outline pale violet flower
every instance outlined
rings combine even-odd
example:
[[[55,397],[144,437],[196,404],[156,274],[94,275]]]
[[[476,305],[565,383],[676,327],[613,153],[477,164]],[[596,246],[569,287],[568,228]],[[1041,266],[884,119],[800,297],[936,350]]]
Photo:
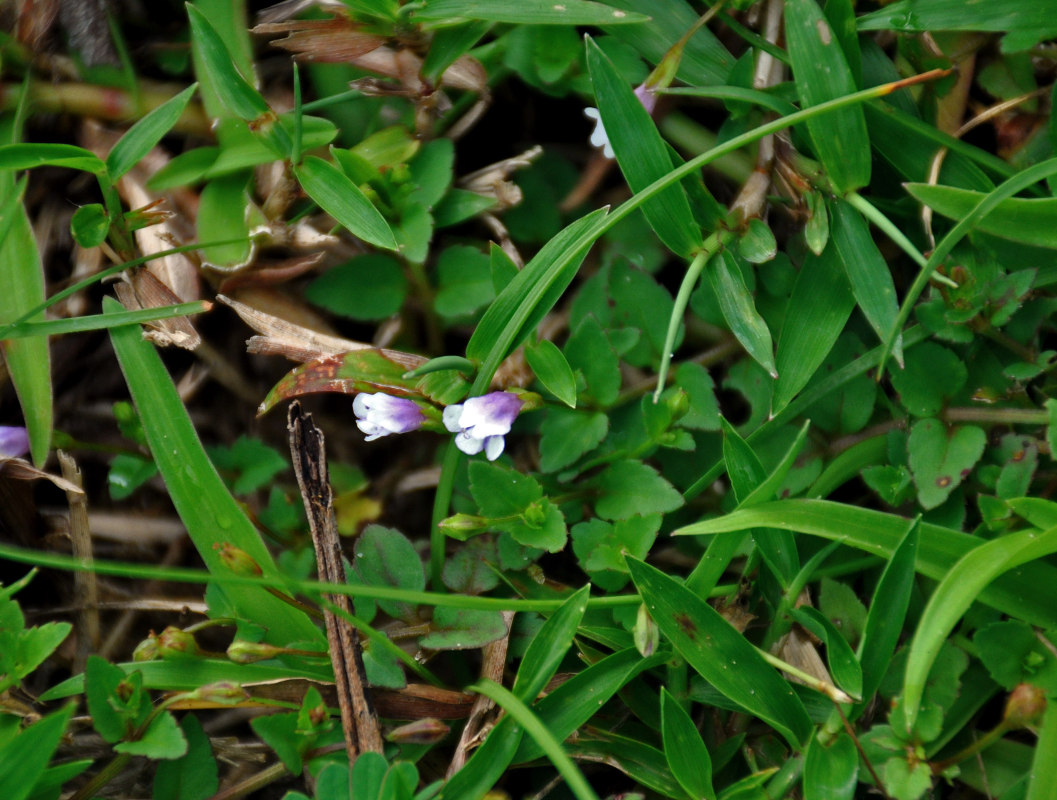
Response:
[[[602,148],[605,156],[611,159],[616,156],[603,125],[598,108],[589,107],[584,110],[585,116],[595,121],[595,127],[590,137],[590,144],[597,148]],[[652,115],[656,105],[656,96],[650,88],[643,84],[634,89],[634,93],[648,113]]]
[[[447,406],[443,413],[443,423],[448,430],[456,433],[455,442],[458,449],[469,455],[477,454],[483,450],[488,460],[493,462],[503,451],[505,443],[503,438],[509,431],[524,403],[517,395],[507,392],[494,392],[489,394],[468,399],[465,403]]]
[[[29,451],[29,441],[27,428],[17,426],[0,426],[0,457],[14,458],[21,457]]]
[[[365,435],[368,442],[394,433],[404,433],[419,429],[425,420],[425,416],[421,410],[412,400],[391,396],[381,392],[372,394],[361,393],[356,396],[353,403],[353,409],[357,418],[356,424]]]

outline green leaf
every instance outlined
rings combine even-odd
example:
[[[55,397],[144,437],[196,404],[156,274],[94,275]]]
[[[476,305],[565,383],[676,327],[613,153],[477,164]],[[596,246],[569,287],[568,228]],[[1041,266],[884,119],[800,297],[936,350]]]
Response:
[[[596,513],[604,519],[613,520],[626,519],[638,514],[663,513],[671,511],[683,505],[683,499],[679,492],[653,468],[639,461],[623,460],[611,464],[592,481],[600,496],[596,503]]]
[[[256,717],[249,722],[253,731],[265,743],[273,749],[289,772],[294,775],[300,775],[303,769],[303,762],[301,756],[301,742],[305,737],[298,732],[298,715],[295,711]]]
[[[84,248],[96,247],[106,240],[110,225],[110,221],[105,209],[101,204],[93,203],[79,207],[72,216],[70,226],[71,234],[78,245]]]
[[[244,120],[254,120],[271,112],[266,101],[238,70],[221,37],[202,11],[188,3],[186,6],[190,23],[192,43],[196,57],[200,59],[212,89],[225,109]],[[205,84],[204,78],[200,74],[199,79]]]
[[[644,659],[635,648],[628,648],[607,656],[563,682],[534,705],[532,709],[558,740],[563,741],[589,720],[599,708],[637,675],[666,659],[668,654],[658,654]],[[543,756],[543,751],[533,739],[523,738],[513,759],[514,763],[524,763]]]
[[[858,777],[859,757],[854,741],[847,734],[841,733],[827,745],[822,743],[818,737],[813,737],[809,744],[805,757],[803,783],[805,800],[850,800],[854,795]]]
[[[890,370],[891,383],[899,393],[901,402],[910,413],[919,417],[933,417],[940,413],[946,401],[954,396],[967,381],[968,372],[965,362],[952,351],[934,342],[925,342],[908,353],[904,370]]]
[[[205,453],[172,381],[153,346],[143,339],[138,326],[123,326],[110,330],[110,337],[143,425],[152,454],[170,492],[174,505],[206,566],[221,584],[228,571],[215,546],[229,544],[246,552],[261,568],[265,575],[277,575],[273,561],[259,534],[227,490]],[[284,645],[290,642],[319,640],[320,633],[307,615],[272,596],[261,587],[226,585],[222,590],[240,616],[267,628],[266,639],[271,643]],[[121,310],[120,303],[106,298],[103,312],[110,313]]]
[[[824,643],[829,670],[836,684],[848,694],[857,700],[861,699],[863,677],[860,665],[850,646],[835,625],[817,609],[805,606],[800,608],[794,608],[791,613],[798,623]]]
[[[1038,738],[1030,770],[1030,780],[1026,800],[1053,800],[1057,786],[1057,703],[1048,702],[1038,733]]]
[[[892,276],[888,266],[874,242],[866,221],[858,211],[844,201],[835,201],[831,207],[831,234],[848,278],[856,302],[881,341],[885,342],[895,329],[899,308]],[[893,352],[898,363],[903,364],[901,332],[896,338]]]
[[[106,158],[106,168],[111,181],[116,181],[143,158],[176,124],[197,88],[196,83],[181,92],[148,113],[137,122],[114,144]]]
[[[141,737],[133,741],[120,742],[114,746],[115,752],[145,756],[152,759],[175,759],[186,755],[188,745],[184,736],[171,712],[163,711],[155,717]]]
[[[618,396],[622,380],[619,364],[619,359],[609,337],[596,317],[590,314],[576,326],[565,345],[565,354],[572,368],[581,372],[586,383],[586,395],[605,408],[615,402]]]
[[[982,428],[974,426],[962,426],[949,430],[937,419],[923,419],[914,423],[907,442],[909,463],[918,491],[918,500],[923,508],[931,509],[941,505],[962,482],[982,455],[988,438]]]
[[[844,329],[855,303],[843,266],[834,246],[828,246],[817,256],[807,257],[801,268],[788,303],[777,346],[776,367],[778,373],[773,401],[772,414],[780,411],[808,382],[833,348]]]
[[[618,162],[632,192],[637,192],[672,170],[672,162],[666,146],[656,129],[649,113],[610,60],[589,36],[587,42],[587,61],[602,122]],[[702,236],[682,187],[676,183],[643,204],[642,211],[662,242],[677,255],[687,257],[702,245]]]
[[[1002,574],[1057,552],[1057,527],[1041,532],[1030,530],[1012,534],[980,544],[958,560],[935,589],[923,613],[910,646],[904,682],[904,704],[907,730],[912,731],[919,711],[927,677],[939,651],[957,622],[973,603],[984,597],[985,587]],[[1021,582],[1030,580],[1022,568],[1008,577]],[[1020,613],[1020,618],[1030,621],[1026,614]]]
[[[126,681],[126,673],[118,667],[97,656],[90,656],[86,663],[84,678],[85,693],[89,712],[95,729],[106,742],[113,743],[119,741],[130,732],[138,720],[139,705],[134,704],[130,705],[131,695],[130,691],[124,691],[119,699],[118,690]],[[127,686],[136,685],[131,682]]]
[[[6,673],[0,687],[8,681],[17,682],[33,673],[58,647],[66,638],[72,629],[72,624],[64,622],[49,622],[41,625],[28,628],[19,633],[17,639],[16,668],[14,674]]]
[[[439,256],[436,266],[438,290],[433,303],[438,314],[447,317],[464,317],[474,313],[494,300],[495,294],[489,258],[478,249],[470,246],[453,246],[445,249]]]
[[[540,484],[530,476],[500,465],[484,461],[474,461],[469,465],[470,490],[483,515],[498,518],[521,514],[534,502],[542,498],[543,494]]]
[[[30,797],[38,783],[45,774],[47,766],[56,750],[75,708],[72,703],[65,708],[47,716],[22,731],[0,748],[0,786],[4,787],[5,800],[25,800]]]
[[[339,169],[329,162],[315,156],[307,156],[302,164],[294,167],[294,174],[304,190],[321,208],[354,235],[382,249],[396,250],[397,243],[392,231],[385,219],[357,186]]]
[[[753,359],[773,377],[779,376],[774,362],[772,338],[766,323],[756,309],[752,296],[745,284],[739,265],[729,250],[724,250],[716,255],[705,269],[719,303],[724,319],[731,331]]]
[[[641,559],[646,557],[656,538],[661,522],[661,514],[651,514],[643,516],[636,516],[610,523],[597,518],[575,525],[571,531],[574,552],[582,568],[598,586],[612,591],[622,588],[628,581],[625,554]]]
[[[419,644],[423,647],[436,650],[453,650],[476,649],[501,638],[508,632],[501,611],[494,611],[437,607],[430,625],[430,632],[419,639]]]
[[[162,191],[195,183],[203,179],[216,161],[222,150],[218,147],[203,146],[187,151],[174,157],[147,180],[146,186],[153,191]]]
[[[43,166],[54,166],[82,170],[99,176],[106,171],[106,165],[101,159],[89,150],[78,146],[59,143],[17,143],[0,146],[0,171],[6,170],[17,171]]]
[[[856,86],[840,42],[815,0],[789,0],[785,7],[785,25],[787,45],[794,72],[796,88],[804,108],[854,93]],[[857,105],[839,109],[824,118],[814,117],[806,123],[816,153],[834,187],[843,194],[869,184],[871,171],[869,140],[863,109]]]
[[[1017,242],[1057,250],[1057,198],[1028,198],[1010,197],[1001,201],[989,214],[978,221],[976,225],[977,230]],[[917,200],[945,217],[958,220],[968,215],[985,197],[985,193],[956,187],[915,183],[908,183],[903,186]]]
[[[575,275],[594,239],[583,242],[589,231],[595,230],[608,212],[603,207],[570,224],[552,238],[511,281],[488,308],[467,344],[466,357],[482,363],[481,374],[487,374],[489,380],[501,361],[525,339],[557,302]]]
[[[858,652],[863,678],[863,704],[855,709],[855,717],[862,713],[881,684],[901,636],[914,585],[919,536],[919,524],[916,520],[908,529],[893,551],[878,582],[873,594]]]
[[[0,293],[0,323],[12,322],[43,303],[45,296],[43,269],[36,241],[22,201],[22,192],[10,174],[0,175],[0,261],[4,266],[4,291]],[[53,410],[50,351],[47,337],[38,337],[0,341],[0,348],[18,398],[28,432],[32,459],[37,466],[42,466],[47,458],[52,438]],[[29,319],[43,322],[44,315],[43,310]]]
[[[616,25],[641,23],[650,19],[646,15],[627,12],[587,0],[567,0],[559,5],[547,0],[430,0],[413,13],[413,18],[432,27],[446,27],[461,24],[467,20],[484,20],[496,22],[531,25]]]
[[[777,254],[777,243],[773,233],[768,225],[759,218],[753,218],[749,220],[745,233],[738,240],[737,244],[739,255],[746,261],[753,264],[760,264],[774,259]]]
[[[536,344],[525,348],[526,361],[544,387],[558,399],[571,408],[576,407],[576,381],[571,367],[559,348],[551,340],[541,340]]]
[[[754,716],[768,723],[796,749],[801,747],[812,731],[812,724],[799,698],[773,668],[768,665],[754,647],[706,602],[690,591],[679,581],[640,561],[628,558],[628,568],[653,620],[681,656],[704,678],[725,696]]]
[[[310,301],[339,315],[362,321],[374,321],[386,319],[399,311],[407,294],[408,282],[400,261],[390,255],[378,253],[370,253],[357,257],[336,266],[312,281],[305,288],[305,297]]]
[[[661,692],[661,726],[664,754],[673,775],[690,797],[712,800],[716,797],[712,784],[712,768],[711,757],[696,726],[689,715],[663,686]]]
[[[271,483],[273,478],[289,467],[289,461],[277,451],[256,438],[242,434],[231,447],[218,447],[209,449],[209,455],[218,469],[238,473],[231,487],[235,493],[244,495],[262,488]]]
[[[217,792],[219,784],[217,763],[214,758],[209,740],[196,716],[189,714],[180,721],[180,728],[188,744],[187,754],[177,759],[161,761],[157,766],[153,786],[153,800],[206,800]]]
[[[255,249],[250,239],[251,227],[251,202],[247,190],[249,175],[242,171],[214,179],[207,183],[200,194],[200,201],[196,224],[198,239],[205,242],[213,241],[240,240],[232,243],[202,248],[203,260],[211,267],[222,270],[236,270],[249,264]]]
[[[909,521],[898,516],[830,501],[793,499],[766,503],[677,529],[673,535],[715,534],[761,527],[771,527],[800,532],[842,542],[888,560],[905,536]],[[1044,628],[1057,628],[1057,569],[1044,563],[1025,563],[1017,576],[1000,576],[976,598],[996,609]],[[942,579],[955,563],[979,544],[980,538],[936,525],[921,523],[916,562],[917,572],[935,579]]]
[[[1057,658],[1052,651],[1054,634],[1037,634],[1032,627],[1022,622],[1011,620],[1005,620],[989,624],[979,629],[973,637],[973,643],[981,661],[987,669],[992,679],[1006,690],[1011,692],[1018,684],[1026,682],[1043,689],[1050,695],[1057,690]]]
[[[1052,8],[1046,3],[1034,3],[1023,0],[990,0],[984,5],[968,4],[959,0],[901,0],[882,9],[860,17],[858,23],[859,30],[893,30],[906,32],[941,31],[1029,32],[1032,38],[1028,46],[1057,34],[1057,25],[1052,14]]]
[[[354,547],[353,572],[361,582],[369,586],[387,586],[421,592],[425,586],[425,574],[421,559],[409,539],[397,530],[379,525],[368,525],[357,539]],[[387,613],[398,618],[408,620],[417,618],[417,607],[413,604],[392,600],[377,600],[378,605]]]
[[[555,472],[571,465],[602,442],[609,430],[609,417],[600,411],[575,410],[558,407],[549,408],[541,426],[540,449],[540,470],[545,473]]]

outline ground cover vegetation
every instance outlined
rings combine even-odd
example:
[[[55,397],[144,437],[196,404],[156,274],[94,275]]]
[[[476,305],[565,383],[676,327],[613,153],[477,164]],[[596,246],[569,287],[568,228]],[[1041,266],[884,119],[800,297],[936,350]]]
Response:
[[[0,795],[9,800],[72,798],[403,800],[498,798],[1057,798],[1057,470],[1057,338],[1057,130],[1051,116],[1057,67],[1057,5],[1051,0],[720,0],[440,0],[60,2],[17,0],[0,7],[0,738]]]

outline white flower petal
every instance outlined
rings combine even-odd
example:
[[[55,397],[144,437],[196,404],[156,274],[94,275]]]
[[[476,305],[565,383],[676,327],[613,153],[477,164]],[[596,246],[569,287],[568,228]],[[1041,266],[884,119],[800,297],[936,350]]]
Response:
[[[456,435],[455,440],[456,445],[459,450],[468,455],[474,455],[482,451],[486,442],[482,439],[474,437],[466,432],[461,432]]]
[[[361,393],[355,396],[353,403],[354,414],[359,418],[364,418],[367,416],[369,409],[368,395]]]
[[[503,436],[490,436],[485,440],[484,447],[486,457],[490,461],[496,460],[502,453],[504,449],[505,443]]]
[[[458,432],[462,430],[462,425],[460,425],[460,419],[464,408],[463,404],[454,404],[446,407],[443,412],[442,420],[447,430],[451,432]]]

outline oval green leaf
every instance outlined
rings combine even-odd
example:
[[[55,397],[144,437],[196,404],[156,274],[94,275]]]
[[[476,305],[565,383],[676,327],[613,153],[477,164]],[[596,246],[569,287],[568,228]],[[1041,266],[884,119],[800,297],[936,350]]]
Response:
[[[571,367],[559,348],[551,340],[543,340],[532,346],[526,347],[525,352],[527,362],[542,384],[557,398],[571,408],[576,407],[576,381]]]
[[[327,213],[353,234],[367,242],[384,249],[393,250],[397,249],[397,242],[389,225],[381,214],[359,188],[336,166],[318,157],[308,156],[301,165],[294,167],[294,173],[305,192]]]

